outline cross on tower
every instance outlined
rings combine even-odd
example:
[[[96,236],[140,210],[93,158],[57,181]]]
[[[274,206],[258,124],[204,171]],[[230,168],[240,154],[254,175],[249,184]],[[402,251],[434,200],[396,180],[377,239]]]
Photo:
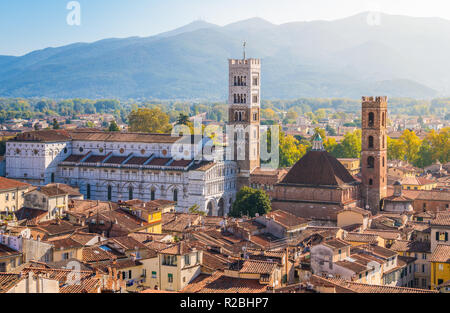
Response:
[[[246,47],[246,43],[244,40],[243,45],[243,58],[245,61],[246,57],[246,50],[245,52]]]

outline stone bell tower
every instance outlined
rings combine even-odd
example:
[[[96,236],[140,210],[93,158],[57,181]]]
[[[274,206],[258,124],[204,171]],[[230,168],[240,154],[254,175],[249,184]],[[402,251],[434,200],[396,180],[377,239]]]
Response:
[[[371,210],[373,214],[379,213],[381,206],[381,200],[387,196],[387,132],[386,128],[387,112],[387,97],[362,97],[362,141],[361,163],[362,181],[362,193],[365,208]]]
[[[250,173],[256,168],[260,167],[260,80],[261,66],[260,59],[251,58],[247,59],[244,52],[243,59],[229,59],[229,93],[228,97],[229,111],[229,116],[227,136],[227,143],[232,146],[228,151],[227,158],[236,161],[238,166],[238,179],[237,184],[238,189],[249,184]]]

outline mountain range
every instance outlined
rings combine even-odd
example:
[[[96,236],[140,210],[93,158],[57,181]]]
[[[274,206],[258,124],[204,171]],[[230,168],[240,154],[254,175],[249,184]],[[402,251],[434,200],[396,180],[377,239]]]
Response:
[[[22,56],[0,56],[0,97],[94,98],[197,100],[225,101],[227,92],[227,58],[242,58],[242,42],[247,41],[247,56],[262,58],[262,99],[288,99],[304,97],[341,97],[358,98],[363,95],[385,95],[393,97],[429,98],[450,95],[450,21],[438,18],[420,18],[383,14],[378,15],[379,26],[368,22],[368,12],[342,19],[329,21],[295,22],[277,25],[257,17],[224,26],[220,26],[201,21],[196,21],[177,29],[149,37],[112,38],[90,43],[76,43],[65,46],[34,51]]]

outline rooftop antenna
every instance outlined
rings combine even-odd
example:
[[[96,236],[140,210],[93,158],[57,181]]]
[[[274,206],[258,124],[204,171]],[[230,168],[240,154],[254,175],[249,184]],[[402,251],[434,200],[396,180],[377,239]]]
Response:
[[[246,41],[244,41],[243,44],[243,60],[247,59],[246,58],[246,50],[245,52],[246,46]]]

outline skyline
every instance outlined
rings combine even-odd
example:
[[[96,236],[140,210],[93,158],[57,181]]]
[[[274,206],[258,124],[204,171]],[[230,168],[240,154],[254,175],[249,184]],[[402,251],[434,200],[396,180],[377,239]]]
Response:
[[[0,3],[0,28],[9,30],[0,33],[0,42],[7,43],[0,46],[0,55],[20,56],[36,50],[52,47],[57,47],[78,42],[92,42],[108,38],[146,37],[172,30],[200,19],[207,22],[222,26],[242,20],[258,17],[277,25],[297,21],[334,20],[351,16],[364,12],[374,11],[389,14],[419,17],[438,17],[450,20],[450,4],[442,0],[425,1],[421,0],[406,1],[400,0],[393,2],[384,0],[370,1],[347,0],[338,2],[330,0],[307,1],[285,0],[275,2],[267,0],[248,0],[243,4],[236,0],[207,2],[196,0],[184,1],[178,0],[162,1],[146,0],[136,0],[131,4],[124,5],[122,0],[99,0],[93,1],[79,0],[81,21],[80,25],[71,26],[67,24],[67,16],[71,11],[67,9],[68,0],[44,0],[40,1],[21,0],[11,3]]]

